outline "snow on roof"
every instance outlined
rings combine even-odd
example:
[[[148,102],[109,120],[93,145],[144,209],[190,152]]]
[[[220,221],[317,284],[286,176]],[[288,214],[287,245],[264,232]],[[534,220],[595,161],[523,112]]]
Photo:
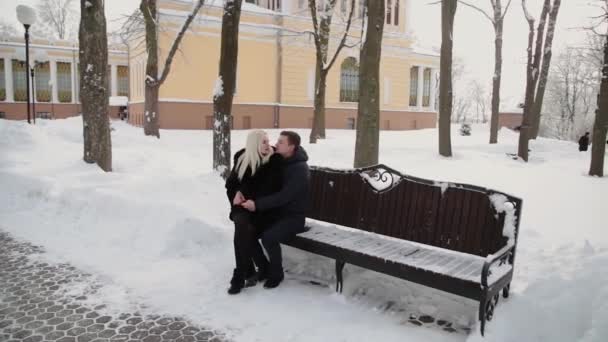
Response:
[[[267,14],[276,15],[280,14],[280,12],[276,12],[272,10],[250,3],[243,1],[241,9],[243,11],[263,14]],[[224,4],[224,0],[205,0],[204,6],[218,7],[223,8]],[[185,0],[179,2],[187,3],[191,3],[191,0]]]
[[[111,96],[109,99],[109,105],[112,106],[127,106],[128,104],[128,97],[124,96]]]
[[[502,101],[501,100],[500,108],[500,112],[503,113],[523,114],[523,100],[518,100],[514,98],[508,98]]]
[[[441,56],[440,55],[440,53],[434,48],[423,47],[421,46],[416,45],[412,46],[412,51],[417,54],[426,55],[437,57]]]

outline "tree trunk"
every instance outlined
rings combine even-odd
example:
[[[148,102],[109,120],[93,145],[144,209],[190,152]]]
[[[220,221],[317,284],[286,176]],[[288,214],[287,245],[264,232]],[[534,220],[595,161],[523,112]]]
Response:
[[[531,107],[534,100],[535,79],[534,74],[535,74],[533,49],[534,41],[534,20],[526,12],[529,29],[527,55],[527,66],[526,79],[525,98],[523,118],[520,133],[518,147],[518,156],[527,162],[528,160],[528,147],[531,124]],[[525,9],[525,3],[524,5],[524,11]]]
[[[561,0],[554,0],[549,16],[549,19],[546,36],[545,45],[543,49],[543,57],[538,84],[538,88],[536,92],[532,111],[533,123],[531,135],[531,139],[536,139],[538,135],[540,126],[542,107],[546,88],[549,69],[552,56],[552,45],[557,17],[561,3]]]
[[[498,140],[500,96],[500,92],[502,73],[502,56],[503,34],[503,25],[504,23],[501,4],[501,0],[497,0],[494,7],[494,17],[495,39],[495,68],[493,80],[491,107],[490,144],[496,144]]]
[[[326,80],[327,72],[324,67],[327,61],[329,46],[329,37],[332,15],[321,15],[317,34],[318,40],[316,47],[316,65],[315,80],[314,109],[314,114],[311,132],[309,140],[311,144],[316,143],[317,139],[325,139],[326,135],[325,128],[325,102]],[[323,12],[328,11],[328,6],[331,6],[331,13],[333,11],[335,0],[330,0],[330,2],[323,3]],[[311,14],[316,16],[316,1],[310,1],[308,6],[311,6]]]
[[[379,72],[385,13],[385,1],[380,1],[366,0],[367,16],[367,25],[362,48],[360,54],[359,93],[356,140],[354,166],[357,168],[378,164],[379,144],[379,124],[380,108],[379,93],[380,89],[379,78]]]
[[[159,129],[158,100],[159,89],[158,78],[158,33],[156,25],[157,17],[157,0],[141,0],[140,9],[144,17],[146,36],[146,45],[147,55],[145,83],[144,128],[144,134],[147,136],[155,136],[160,139]]]
[[[325,112],[326,90],[327,72],[322,70],[317,66],[315,87],[314,104],[314,112],[313,123],[311,132],[310,137],[310,143],[313,144],[317,142],[317,139],[325,139]]]
[[[457,5],[457,0],[444,0],[441,2],[442,10],[442,37],[440,63],[440,86],[439,90],[440,94],[439,101],[439,154],[446,157],[452,157],[451,138],[451,119],[453,98],[452,79],[453,40],[453,31],[454,21]]]
[[[592,142],[592,157],[590,167],[589,175],[603,177],[603,172],[606,147],[606,142],[608,126],[608,35],[606,35],[606,39],[604,45],[604,62],[602,70],[602,78],[600,87],[600,91],[598,95],[598,107],[594,124]]]
[[[107,172],[112,171],[112,159],[110,125],[108,111],[107,67],[108,57],[107,46],[106,22],[104,12],[104,0],[80,0],[81,16],[79,31],[80,89],[80,98],[82,105],[82,109],[84,144],[84,161],[88,163],[97,163],[101,169]]]
[[[238,50],[238,43],[239,25],[241,10],[242,0],[225,1],[222,23],[221,49],[218,80],[216,82],[216,91],[214,95],[214,118],[213,147],[213,168],[221,173],[223,178],[227,178],[230,171],[231,150],[230,147],[231,140],[230,131],[231,114],[236,78]]]

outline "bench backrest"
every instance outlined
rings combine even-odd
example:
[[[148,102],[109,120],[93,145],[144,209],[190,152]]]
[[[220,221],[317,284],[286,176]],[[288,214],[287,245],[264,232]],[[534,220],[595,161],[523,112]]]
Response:
[[[505,245],[510,237],[516,244],[522,200],[493,190],[465,184],[449,183],[441,183],[405,175],[383,165],[378,165],[373,167],[353,170],[338,170],[311,166],[311,208],[309,218],[375,233],[484,257],[497,251]]]

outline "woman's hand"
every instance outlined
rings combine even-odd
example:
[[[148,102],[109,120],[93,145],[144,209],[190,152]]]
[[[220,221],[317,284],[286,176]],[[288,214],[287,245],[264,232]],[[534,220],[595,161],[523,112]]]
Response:
[[[233,200],[233,205],[237,206],[243,204],[241,203],[245,202],[245,199],[243,195],[240,191],[238,191],[235,196]]]
[[[252,200],[248,200],[243,203],[242,202],[242,207],[243,207],[251,212],[255,212],[256,211],[255,202],[252,201]]]

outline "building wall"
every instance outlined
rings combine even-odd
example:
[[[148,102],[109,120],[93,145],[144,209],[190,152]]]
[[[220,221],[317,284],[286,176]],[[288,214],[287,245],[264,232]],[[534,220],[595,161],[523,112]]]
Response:
[[[312,124],[313,111],[311,107],[286,106],[249,104],[233,104],[233,129],[278,128],[310,128]],[[213,129],[213,103],[203,103],[166,102],[159,102],[160,118],[159,126],[163,129]],[[402,130],[432,128],[436,127],[436,113],[426,112],[381,111],[380,121],[381,129],[386,130]],[[349,122],[357,117],[357,109],[354,107],[349,109],[341,108],[326,108],[326,128],[331,129],[347,129],[354,127],[355,121]],[[144,109],[143,102],[129,105],[129,123],[142,127],[144,118]]]
[[[296,33],[313,29],[307,5],[298,9],[298,0],[283,0],[282,15],[244,3],[239,32],[239,52],[236,87],[233,109],[233,124],[236,129],[274,127],[278,119],[280,127],[310,127],[315,89],[315,46],[309,35]],[[185,36],[179,51],[175,56],[169,76],[160,89],[160,128],[203,129],[208,127],[212,109],[213,95],[218,73],[222,7],[205,5]],[[399,25],[386,25],[380,74],[381,128],[386,129],[409,129],[435,126],[436,112],[435,106],[421,107],[422,93],[417,106],[409,106],[410,81],[410,66],[417,65],[434,69],[432,86],[434,94],[434,76],[439,64],[438,54],[417,53],[412,44],[412,37],[407,33],[406,10],[408,1],[401,0],[399,10]],[[340,101],[341,64],[348,57],[359,58],[359,47],[343,49],[328,75],[326,98],[328,128],[347,128],[347,118],[356,116],[356,103]],[[175,37],[191,7],[190,1],[162,0],[159,4],[160,22],[163,29],[159,39],[160,69]],[[132,41],[130,45],[131,84],[130,121],[138,125],[143,124],[143,111],[145,68],[145,50],[141,41]],[[356,38],[361,32],[359,11],[356,7],[350,35]],[[335,37],[329,44],[334,47],[345,25],[334,19],[332,26]],[[335,11],[340,12],[340,1]],[[422,78],[416,88],[422,87]]]
[[[42,56],[49,66],[49,76],[50,84],[47,88],[51,91],[50,102],[35,102],[35,109],[39,117],[43,113],[50,113],[50,118],[57,119],[80,115],[80,107],[78,89],[79,85],[78,62],[78,49],[75,44],[67,41],[51,42],[40,40],[33,40],[30,45],[30,59],[36,60]],[[27,120],[27,109],[25,101],[20,101],[15,96],[15,90],[13,84],[13,60],[25,61],[22,53],[24,46],[23,37],[7,38],[0,43],[0,59],[4,59],[4,99],[0,101],[0,111],[6,119]],[[127,52],[109,47],[108,68],[108,85],[110,89],[109,96],[116,96],[118,91],[117,66],[127,66],[129,60]],[[63,89],[72,96],[69,100],[63,100],[59,95],[59,76],[58,66],[64,65],[59,63],[67,63],[69,67],[69,75],[70,84],[69,89]],[[110,117],[117,118],[119,107],[110,106],[109,111]],[[31,85],[31,78],[28,76]]]
[[[499,116],[499,127],[514,128],[520,126],[522,123],[523,118],[523,114],[521,113],[510,113],[506,112],[504,113],[500,113]]]
[[[35,109],[39,118],[42,113],[48,113],[51,115],[50,119],[63,119],[71,117],[79,116],[81,112],[81,104],[62,104],[40,103],[35,103]],[[0,102],[0,112],[5,112],[5,119],[14,120],[27,120],[27,108],[25,102],[10,103]],[[108,115],[113,119],[118,119],[119,107],[115,106],[109,106]],[[33,113],[31,113],[31,114],[33,118]]]

